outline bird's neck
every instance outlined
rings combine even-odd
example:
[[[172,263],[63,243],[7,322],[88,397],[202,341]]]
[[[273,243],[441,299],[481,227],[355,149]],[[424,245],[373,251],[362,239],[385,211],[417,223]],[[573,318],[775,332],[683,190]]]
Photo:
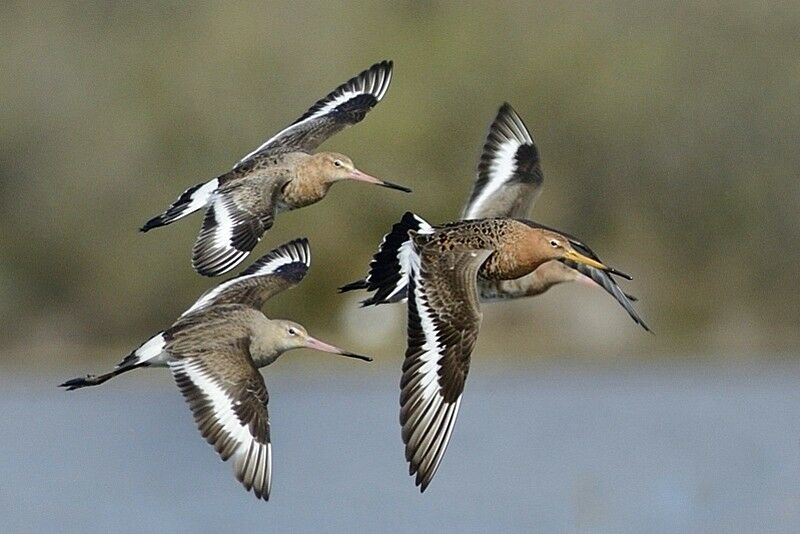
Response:
[[[485,281],[481,286],[481,297],[487,300],[494,300],[532,296],[538,295],[543,293],[553,286],[563,282],[575,280],[578,273],[557,260],[551,260],[542,264],[532,272],[519,278],[508,280]]]
[[[259,368],[269,365],[276,361],[283,351],[279,350],[266,340],[262,340],[257,337],[251,341],[250,352],[251,356],[256,367]]]
[[[294,178],[285,185],[283,191],[284,202],[293,209],[303,207],[320,201],[327,193],[332,184],[328,181],[315,169],[313,165],[305,164],[301,164],[298,168]]]
[[[252,326],[251,340],[249,348],[250,354],[257,368],[266,366],[274,362],[284,351],[280,345],[278,333],[279,329],[268,319],[262,315],[254,319]]]

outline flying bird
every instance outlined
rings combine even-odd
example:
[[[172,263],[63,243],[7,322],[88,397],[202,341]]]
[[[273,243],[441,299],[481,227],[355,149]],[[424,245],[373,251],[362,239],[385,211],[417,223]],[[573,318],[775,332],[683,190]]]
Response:
[[[271,364],[283,353],[292,349],[305,348],[371,361],[369,357],[358,355],[311,337],[302,325],[286,320],[269,319],[260,311],[263,304],[274,295],[300,283],[310,266],[310,251],[307,239],[298,239],[277,248],[264,256],[239,275],[206,292],[168,328],[152,337],[122,360],[113,371],[97,376],[91,375],[66,381],[60,386],[69,390],[98,385],[118,375],[143,367],[168,367],[193,414],[202,436],[216,449],[223,461],[233,459],[235,476],[248,491],[252,490],[257,498],[268,500],[271,488],[272,455],[267,405],[269,397],[264,380],[258,369]]]
[[[392,76],[392,61],[381,61],[341,85],[313,105],[298,119],[242,158],[230,171],[209,181],[189,188],[164,212],[146,222],[141,229],[142,233],[172,223],[198,210],[206,209],[201,230],[192,251],[192,265],[198,273],[207,276],[216,276],[231,270],[250,253],[280,213],[304,207],[322,200],[334,183],[345,180],[359,181],[408,192],[408,188],[375,178],[357,169],[349,157],[333,152],[313,152],[317,147],[334,134],[364,119],[365,115],[386,95]]]
[[[462,212],[462,220],[484,219],[498,217],[527,218],[541,192],[543,177],[538,149],[521,118],[509,104],[505,103],[500,108],[490,127],[479,161],[477,175],[472,192]],[[651,331],[630,303],[635,298],[623,292],[614,279],[605,271],[566,259],[547,261],[528,275],[512,280],[478,280],[480,301],[486,302],[540,295],[556,284],[575,281],[601,287],[617,300],[635,322],[646,330]],[[367,278],[342,286],[341,291],[364,289],[375,293],[363,302],[364,306],[401,301],[406,298],[404,287],[388,283],[382,276],[379,265],[374,262]],[[580,241],[573,239],[572,246],[588,255],[593,255]],[[392,247],[386,246],[383,253],[387,253]]]
[[[528,220],[508,218],[493,218],[460,221],[434,227],[413,213],[407,212],[386,237],[372,263],[371,276],[382,301],[400,300],[397,295],[407,296],[408,342],[401,381],[400,420],[409,470],[422,492],[427,488],[439,466],[451,436],[458,412],[473,350],[477,339],[482,316],[479,305],[481,284],[516,279],[526,276],[551,260],[566,261],[590,267],[611,275],[628,276],[603,263],[588,247],[575,238]]]

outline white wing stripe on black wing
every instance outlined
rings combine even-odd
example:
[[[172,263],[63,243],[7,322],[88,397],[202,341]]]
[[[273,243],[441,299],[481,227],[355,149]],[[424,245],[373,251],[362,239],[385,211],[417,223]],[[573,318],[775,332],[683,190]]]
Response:
[[[182,359],[168,363],[177,383],[183,389],[187,380],[204,395],[209,402],[212,413],[210,416],[220,425],[220,430],[215,433],[215,446],[224,460],[234,457],[234,469],[238,477],[247,489],[256,488],[256,493],[268,499],[271,483],[271,443],[260,443],[251,433],[248,425],[242,424],[234,409],[234,405],[241,401],[230,397],[211,375],[200,365],[198,360]],[[225,452],[229,450],[233,451],[229,457]]]
[[[474,217],[479,207],[512,178],[517,170],[516,156],[520,146],[525,145],[533,145],[532,138],[517,114],[509,107],[499,123],[494,124],[485,147],[485,157],[490,158],[487,173],[487,180],[477,198],[472,202],[469,210],[464,218],[468,219]]]
[[[490,179],[473,203],[469,211],[465,217],[466,220],[474,217],[473,212],[484,202],[499,190],[506,181],[513,175],[515,168],[514,157],[518,148],[520,145],[512,140],[508,140],[497,147],[489,169]]]
[[[388,89],[389,84],[391,80],[391,71],[388,71],[388,75],[384,76],[385,70],[379,70],[368,73],[368,75],[359,79],[351,86],[346,88],[338,94],[333,95],[331,99],[325,103],[316,111],[302,120],[295,123],[295,125],[312,120],[325,115],[351,99],[362,94],[372,94],[379,101],[382,99]]]
[[[310,267],[311,254],[307,239],[303,238],[292,241],[277,248],[258,260],[251,266],[245,270],[244,275],[251,276],[261,276],[274,273],[282,266],[298,262]]]
[[[430,479],[434,476],[444,455],[444,452],[449,442],[454,427],[455,420],[458,414],[462,397],[460,395],[454,404],[448,404],[445,418],[440,427],[445,429],[445,432],[440,432],[435,442],[431,444],[432,450],[440,449],[442,453],[435,455],[431,454],[421,466],[421,471],[430,473]]]
[[[416,473],[423,490],[433,477],[440,463],[448,444],[460,405],[461,394],[454,402],[445,402],[439,379],[440,363],[442,348],[423,286],[417,257],[417,264],[411,266],[410,275],[413,279],[413,289],[411,297],[419,319],[419,324],[425,340],[417,355],[417,362],[407,371],[413,373],[412,377],[403,387],[404,400],[402,409],[408,416],[403,422],[407,459]]]
[[[533,169],[538,163],[538,154],[530,134],[519,116],[509,104],[503,104],[490,128],[480,159],[478,170],[478,176],[463,215],[464,219],[500,216],[519,216],[519,211],[529,209],[538,194],[542,179],[540,171]],[[512,187],[516,183],[527,184],[519,191],[512,191],[508,194],[518,198],[499,198],[506,187]]]
[[[308,242],[305,238],[292,241],[275,249],[258,260],[240,275],[218,285],[205,293],[189,308],[181,316],[191,313],[209,304],[227,289],[245,280],[263,276],[267,276],[276,272],[282,267],[294,263],[302,263],[306,268],[310,267],[311,255]]]
[[[222,195],[214,193],[201,230],[193,249],[192,264],[199,273],[208,276],[215,276],[228,271],[245,258],[260,240],[264,229],[263,223],[251,213],[237,207],[231,195]]]
[[[324,98],[313,105],[311,109],[299,119],[273,136],[238,161],[237,166],[246,161],[268,147],[291,131],[296,130],[309,123],[324,116],[356,97],[367,94],[373,95],[379,103],[386,93],[392,78],[392,62],[381,62],[340,86]]]
[[[365,279],[369,291],[375,291],[375,295],[364,303],[378,303],[393,302],[396,297],[398,302],[402,302],[406,300],[408,274],[414,269],[419,269],[419,257],[407,231],[412,230],[419,234],[433,234],[434,228],[421,218],[409,212],[404,217],[402,221],[394,226],[392,232],[384,236],[378,252],[371,263],[370,272]]]
[[[229,437],[240,444],[248,442],[253,439],[247,427],[241,424],[233,409],[234,400],[214,381],[202,367],[192,364],[193,360],[187,359],[170,362],[169,366],[174,376],[185,374],[189,379],[211,402],[214,415]]]
[[[234,223],[232,215],[227,204],[222,197],[217,196],[214,200],[215,214],[218,226],[215,232],[214,239],[215,246],[221,249],[226,249],[233,246],[233,227]]]

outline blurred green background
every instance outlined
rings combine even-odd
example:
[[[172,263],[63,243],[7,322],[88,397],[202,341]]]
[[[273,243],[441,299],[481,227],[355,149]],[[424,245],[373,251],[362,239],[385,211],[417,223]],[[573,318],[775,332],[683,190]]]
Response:
[[[158,2],[4,3],[0,20],[0,255],[0,364],[12,367],[74,367],[84,359],[109,365],[180,314],[203,290],[219,282],[194,275],[188,258],[201,219],[198,215],[144,236],[136,228],[170,204],[184,188],[218,175],[340,83],[380,59],[395,60],[395,77],[386,98],[361,124],[331,139],[322,148],[347,153],[364,171],[414,188],[413,196],[357,184],[338,184],[321,204],[281,216],[251,258],[293,237],[309,236],[315,259],[305,283],[267,305],[268,316],[295,318],[319,335],[396,367],[404,346],[403,306],[359,311],[357,295],[337,296],[335,288],[362,275],[383,233],[407,209],[438,223],[456,218],[468,193],[487,127],[503,100],[512,103],[532,131],[543,157],[545,188],[534,218],[582,237],[609,263],[635,276],[624,288],[641,298],[638,308],[657,334],[647,336],[603,291],[563,285],[537,299],[487,306],[478,350],[482,358],[671,358],[683,355],[728,358],[798,355],[800,255],[800,150],[800,5],[796,2],[706,2],[700,5],[611,1],[582,4],[556,2],[461,5],[456,3],[219,3],[196,5]]]

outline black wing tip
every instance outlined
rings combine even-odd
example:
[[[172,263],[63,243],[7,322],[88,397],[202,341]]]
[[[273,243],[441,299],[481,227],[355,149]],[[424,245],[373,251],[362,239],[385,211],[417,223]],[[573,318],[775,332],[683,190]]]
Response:
[[[261,501],[268,502],[270,498],[271,488],[266,488],[262,491],[255,486],[253,486],[251,491],[256,498]]]
[[[165,225],[163,221],[161,216],[155,216],[143,224],[139,229],[140,232],[145,233],[155,228],[161,227]]]
[[[414,213],[410,211],[406,211],[401,219],[400,224],[407,226],[411,226],[417,228],[419,224],[419,217]]]
[[[210,253],[206,251],[199,252],[193,249],[192,266],[197,273],[203,276],[213,278],[224,274],[232,270],[243,261],[250,253],[233,248],[226,250],[217,250]]]
[[[359,81],[366,81],[367,78],[374,76],[382,75],[381,81],[366,93],[375,97],[379,102],[385,94],[391,81],[393,72],[393,61],[385,59],[375,63],[346,82],[342,86],[346,86]]]
[[[368,289],[368,283],[365,279],[362,279],[352,282],[338,288],[338,292],[339,294],[351,291],[364,289]]]
[[[269,486],[263,489],[253,484],[249,484],[244,481],[243,476],[236,472],[236,479],[241,483],[245,490],[252,493],[257,500],[261,501],[268,502],[270,497],[271,489]]]
[[[377,306],[381,304],[386,302],[378,300],[373,297],[371,297],[360,301],[359,306],[361,308],[365,308],[369,306]]]
[[[310,243],[308,237],[301,237],[292,240],[270,251],[277,256],[287,254],[291,255],[294,258],[298,258],[299,261],[306,265],[306,267],[310,267],[311,255]]]
[[[304,274],[310,268],[311,256],[311,252],[309,240],[305,237],[300,237],[290,241],[279,246],[271,250],[257,260],[246,269],[241,272],[239,276],[243,276],[254,274],[270,262],[280,258],[287,258],[294,261],[285,264],[278,267],[275,272],[282,272],[283,267],[296,266],[291,269],[302,269]]]
[[[509,133],[517,141],[523,146],[528,145],[535,148],[530,132],[517,111],[507,102],[504,102],[499,108],[495,117],[490,127],[490,134],[487,138],[487,146],[492,135],[497,134],[507,137]],[[531,139],[531,141],[525,138],[526,133]]]
[[[369,72],[373,71],[382,70],[389,72],[393,71],[393,64],[394,66],[393,60],[385,59],[375,63],[363,72]]]
[[[230,271],[235,267],[236,263],[232,265],[225,265],[221,266],[201,264],[192,264],[195,272],[202,276],[210,278],[214,278],[222,275]]]
[[[504,115],[512,114],[518,117],[520,115],[516,111],[511,104],[506,101],[501,104],[501,105],[498,109],[497,116],[498,118]]]

